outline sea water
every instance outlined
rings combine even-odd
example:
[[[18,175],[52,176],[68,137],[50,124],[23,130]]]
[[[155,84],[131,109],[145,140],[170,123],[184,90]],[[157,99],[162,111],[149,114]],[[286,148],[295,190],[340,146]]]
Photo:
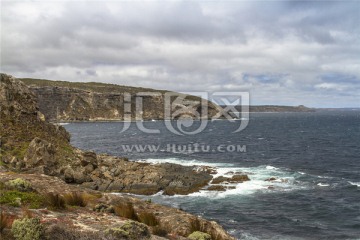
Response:
[[[232,133],[240,124],[224,120],[207,122],[207,127],[200,133],[193,135],[177,135],[167,129],[163,121],[151,121],[141,123],[147,128],[160,130],[159,134],[143,133],[134,122],[127,131],[122,131],[124,122],[71,123],[65,126],[72,136],[72,144],[81,149],[127,157],[131,160],[157,163],[168,162],[191,166],[204,165],[215,167],[218,172],[213,177],[222,176],[230,177],[238,172],[247,174],[251,180],[242,183],[232,184],[233,189],[221,192],[203,190],[186,196],[165,196],[160,192],[152,196],[145,196],[155,202],[178,208],[217,222],[238,239],[360,239],[360,111],[327,111],[310,113],[251,113],[248,127],[241,132]],[[192,147],[184,148],[182,152],[175,148],[167,148],[168,144],[172,146],[183,146],[197,144],[203,146],[210,146],[211,151],[195,151]],[[134,149],[127,151],[129,147],[136,145],[154,145],[157,149]],[[241,146],[242,151],[223,151],[228,145]],[[195,121],[191,127],[196,128],[200,123]],[[217,150],[219,144],[223,146],[222,152]],[[264,181],[274,177],[275,181]]]

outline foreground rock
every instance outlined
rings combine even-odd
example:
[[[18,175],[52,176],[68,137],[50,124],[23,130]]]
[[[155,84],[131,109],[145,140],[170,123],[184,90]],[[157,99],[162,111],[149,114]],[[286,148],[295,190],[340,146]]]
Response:
[[[84,207],[73,207],[60,210],[49,210],[49,208],[30,209],[26,210],[26,215],[32,218],[39,218],[45,230],[45,234],[53,240],[60,239],[79,239],[74,237],[86,236],[90,239],[182,239],[199,230],[214,239],[233,240],[234,238],[227,234],[222,227],[215,222],[210,222],[180,210],[151,203],[132,197],[124,195],[118,195],[91,190],[78,186],[67,184],[58,178],[44,175],[7,172],[3,169],[0,173],[0,181],[4,186],[8,182],[15,179],[21,179],[29,184],[37,194],[45,196],[50,192],[54,194],[64,195],[75,192],[87,196],[87,205]],[[139,222],[143,218],[139,217],[137,221],[119,216],[116,210],[119,206],[123,206],[125,203],[133,207],[135,216],[142,216],[144,213],[155,218],[157,224],[152,224],[148,221],[145,221],[148,225]],[[21,219],[24,214],[24,210],[20,207],[13,207],[3,204],[0,209],[13,219]],[[3,232],[10,240],[11,238],[9,227]],[[112,238],[102,238],[109,235],[118,237]],[[158,237],[154,234],[162,234]]]
[[[17,159],[15,166],[12,162],[8,165],[25,172],[51,175],[59,177],[69,184],[79,184],[94,190],[130,193],[144,195],[151,195],[163,190],[164,195],[185,194],[193,193],[198,191],[208,184],[212,177],[209,173],[196,171],[193,167],[183,166],[175,164],[166,163],[153,165],[148,163],[134,162],[130,161],[125,158],[121,158],[105,155],[97,155],[91,152],[83,152],[80,150],[74,150],[76,157],[74,157],[72,162],[62,165],[57,162],[54,157],[54,147],[47,141],[35,138],[30,144],[23,160]]]

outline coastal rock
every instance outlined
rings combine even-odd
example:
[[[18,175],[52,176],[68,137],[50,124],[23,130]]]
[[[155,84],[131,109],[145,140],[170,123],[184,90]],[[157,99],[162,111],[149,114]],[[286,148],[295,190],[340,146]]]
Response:
[[[274,177],[271,177],[265,180],[266,181],[276,181],[278,179]]]
[[[193,170],[193,167],[183,166],[169,163],[154,165],[146,163],[132,162],[122,158],[117,158],[105,155],[101,155],[97,157],[98,168],[94,170],[91,174],[92,183],[83,182],[83,185],[95,189],[107,191],[113,191],[131,193],[145,195],[151,195],[163,190],[165,194],[169,195],[180,194],[186,194],[198,191],[205,186],[206,186],[211,179],[211,175],[205,172],[197,172]]]
[[[213,179],[211,183],[213,184],[228,183],[241,183],[245,181],[249,181],[251,179],[247,176],[249,175],[242,174],[238,174],[231,177],[232,178],[221,176],[218,177]]]
[[[213,179],[211,183],[214,184],[219,184],[224,182],[228,182],[230,179],[230,178],[222,176],[220,176],[218,177]]]
[[[211,185],[213,186],[209,186],[206,190],[213,191],[226,191],[227,188],[225,186],[219,185]]]
[[[44,172],[39,172],[42,173],[49,174],[49,175],[53,174],[53,170],[56,169],[57,161],[56,163],[55,154],[55,147],[50,143],[45,140],[44,140],[37,137],[31,141],[29,146],[25,154],[24,158],[25,168],[30,169],[42,169],[37,167],[41,166],[45,166],[43,168]]]
[[[81,164],[84,168],[85,167],[90,164],[95,168],[97,167],[97,158],[96,153],[92,152],[84,152],[82,153]]]
[[[231,183],[240,183],[246,181],[250,181],[250,178],[246,175],[235,175],[233,176],[229,179],[230,184]]]
[[[200,166],[196,168],[196,172],[204,172],[210,174],[217,174],[217,172],[216,168],[207,166]]]

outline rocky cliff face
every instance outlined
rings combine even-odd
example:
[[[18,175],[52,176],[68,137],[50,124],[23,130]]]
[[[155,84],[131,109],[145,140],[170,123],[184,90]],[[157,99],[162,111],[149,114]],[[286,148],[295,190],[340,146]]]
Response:
[[[0,105],[3,109],[1,113],[1,128],[2,144],[1,149],[2,163],[11,168],[19,171],[44,174],[61,177],[67,183],[82,184],[87,187],[98,190],[124,192],[140,194],[153,194],[163,189],[165,194],[186,194],[198,191],[208,183],[213,177],[207,172],[197,172],[191,168],[173,164],[152,165],[145,163],[131,162],[124,158],[117,158],[110,156],[99,156],[91,152],[84,152],[71,146],[69,142],[70,138],[68,133],[60,126],[54,125],[44,121],[38,109],[35,95],[23,83],[8,75],[1,74],[0,97]]]
[[[70,136],[63,127],[50,124],[45,121],[42,113],[38,111],[36,96],[21,82],[12,77],[5,74],[1,74],[0,85],[0,106],[1,110],[0,121],[1,148],[0,149],[1,159],[3,163],[10,164],[15,168],[24,168],[27,164],[23,161],[28,159],[28,154],[34,154],[28,152],[29,144],[36,138],[42,139],[31,145],[43,145],[43,149],[50,152],[47,156],[40,154],[44,159],[36,161],[42,163],[50,161],[51,162],[62,163],[68,161],[74,157],[73,149],[69,142]]]
[[[35,94],[38,100],[40,111],[45,114],[46,118],[52,121],[86,121],[109,120],[122,120],[126,119],[125,114],[129,112],[132,120],[139,116],[144,120],[155,119],[162,119],[167,118],[164,114],[164,110],[165,94],[170,92],[159,90],[130,87],[98,83],[76,83],[56,81],[25,79],[21,79]],[[172,109],[172,113],[179,109],[183,109],[182,114],[177,114],[170,117],[172,119],[179,118],[183,116],[197,119],[200,118],[208,118],[215,115],[218,111],[217,106],[210,102],[206,101],[208,104],[208,114],[206,114],[201,105],[201,100],[199,97],[176,94],[183,97],[187,104],[183,105],[179,104]],[[143,107],[136,111],[136,101],[140,99],[138,94],[143,92],[157,94],[153,96],[145,96],[141,97]],[[128,93],[131,98],[126,98]],[[124,107],[128,103],[128,107]]]

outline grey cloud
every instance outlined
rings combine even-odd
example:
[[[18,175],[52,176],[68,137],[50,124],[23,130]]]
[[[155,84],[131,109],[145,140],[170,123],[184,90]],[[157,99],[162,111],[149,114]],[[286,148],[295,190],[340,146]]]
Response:
[[[32,2],[31,9],[17,7],[23,3],[6,1],[2,7],[1,24],[2,44],[1,48],[2,70],[20,77],[32,77],[81,81],[102,81],[120,84],[184,91],[193,90],[219,91],[230,90],[250,90],[256,104],[307,104],[311,106],[325,105],[336,96],[343,96],[343,100],[331,104],[354,106],[358,104],[360,88],[359,84],[360,72],[359,56],[360,52],[360,35],[358,14],[359,4],[355,2],[317,1],[318,2],[302,1],[233,1],[215,2],[169,1],[130,2],[124,1],[56,2],[54,6],[46,2]]]

